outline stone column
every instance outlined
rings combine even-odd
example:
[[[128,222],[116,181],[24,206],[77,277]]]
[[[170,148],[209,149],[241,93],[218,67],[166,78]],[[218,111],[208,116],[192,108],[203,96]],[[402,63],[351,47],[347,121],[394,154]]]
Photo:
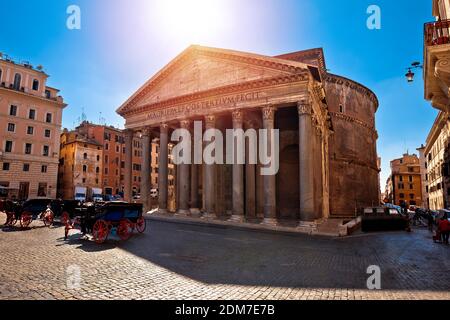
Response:
[[[205,207],[206,211],[205,216],[206,218],[211,217],[215,215],[215,192],[216,188],[215,183],[215,164],[205,164],[205,186],[204,190],[205,198]],[[205,117],[206,127],[205,125],[206,130],[211,129],[215,129],[216,120],[216,116],[210,115]],[[215,141],[209,143],[211,144],[215,144]]]
[[[190,208],[191,206],[190,212],[192,216],[198,217],[200,216],[199,191],[199,173],[200,165],[195,164],[194,157],[194,152],[195,142],[196,136],[195,138],[194,132],[191,132],[192,140],[192,145],[191,170],[191,175],[190,198]],[[201,140],[198,142],[201,147]]]
[[[250,164],[250,141],[245,141],[246,154],[245,177],[245,213],[247,218],[256,218],[257,207],[256,204],[256,164]],[[255,129],[253,122],[247,122],[247,129]],[[256,150],[258,148],[253,148]]]
[[[188,215],[190,211],[189,210],[190,188],[190,163],[183,163],[178,165],[179,183],[179,187],[178,189],[179,193],[179,197],[178,214],[183,215]],[[181,120],[180,125],[181,129],[189,131],[191,122],[188,120]],[[189,143],[192,143],[190,138],[187,134],[185,138],[183,135],[183,139],[189,139]],[[191,156],[190,158],[189,162],[191,160]]]
[[[263,178],[264,200],[264,224],[273,225],[277,225],[276,214],[276,175],[264,175]],[[262,112],[263,116],[263,129],[268,129],[267,136],[267,150],[271,151],[273,143],[270,131],[274,129],[274,125],[275,113],[276,109],[272,106],[268,106],[263,108]]]
[[[314,133],[312,129],[312,107],[309,101],[303,100],[298,103],[299,127],[299,157],[300,201],[300,219],[303,221],[313,221],[315,216],[314,211],[314,174],[313,151],[312,141]]]
[[[160,144],[158,160],[159,161],[158,168],[158,177],[159,199],[159,213],[163,214],[167,214],[168,202],[168,124],[161,124],[160,129]]]
[[[245,141],[242,141],[242,145],[239,145],[239,141],[235,141],[234,146],[234,159],[232,169],[232,216],[230,220],[237,222],[242,222],[245,220],[244,217],[244,165],[238,163],[238,154],[241,154],[245,156]],[[233,130],[243,130],[243,115],[241,110],[237,110],[232,113]]]
[[[142,132],[143,153],[142,154],[143,159],[142,164],[141,190],[141,198],[143,205],[144,213],[148,212],[151,208],[150,200],[151,200],[150,194],[151,184],[151,133],[150,128],[145,128]]]
[[[125,157],[124,180],[124,199],[127,203],[132,201],[132,162],[133,144],[133,140],[134,134],[133,130],[127,129],[125,132]]]

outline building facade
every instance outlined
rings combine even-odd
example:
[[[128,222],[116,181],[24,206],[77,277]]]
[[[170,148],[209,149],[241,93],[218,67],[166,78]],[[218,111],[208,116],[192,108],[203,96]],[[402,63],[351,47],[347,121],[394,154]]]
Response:
[[[35,68],[28,63],[17,63],[5,56],[0,56],[0,135],[1,139],[0,152],[0,186],[7,188],[2,190],[0,196],[23,200],[39,197],[56,198],[60,136],[62,117],[62,112],[66,105],[62,97],[58,95],[58,90],[47,86],[48,75],[42,71],[42,67]]]
[[[404,154],[402,158],[391,161],[391,172],[390,181],[392,188],[391,194],[392,194],[392,203],[401,206],[405,205],[422,206],[422,180],[420,164],[418,156],[414,154]]]
[[[86,188],[86,198],[90,198],[93,188],[102,188],[103,150],[102,145],[95,140],[87,138],[76,131],[70,131],[65,130],[61,135],[60,159],[58,179],[58,197],[64,199],[74,199],[76,189],[79,187]]]
[[[279,129],[280,139],[279,147],[280,167],[278,173],[272,176],[261,176],[261,164],[182,164],[175,167],[176,207],[169,211],[198,215],[200,211],[206,216],[237,221],[258,220],[268,224],[276,224],[286,221],[308,223],[331,217],[353,216],[358,208],[379,203],[375,116],[378,105],[377,97],[367,88],[349,79],[327,73],[322,49],[315,49],[272,57],[221,49],[191,46],[171,62],[146,83],[117,110],[126,120],[125,144],[129,146],[136,131],[143,136],[143,150],[142,172],[150,172],[150,141],[155,137],[159,139],[158,155],[159,169],[158,173],[159,209],[161,213],[167,212],[169,187],[168,172],[169,139],[173,130],[178,128],[193,129],[193,121],[200,121],[204,130],[214,128],[224,133],[226,129]],[[125,154],[125,199],[130,199],[132,188],[131,152]],[[151,181],[146,178],[142,180],[141,194],[147,204]],[[216,147],[216,142],[207,141],[204,148]],[[258,143],[247,143],[245,152]],[[268,139],[269,149],[273,142]]]
[[[419,206],[426,209],[429,209],[429,205],[428,184],[428,180],[427,161],[425,153],[425,146],[422,144],[420,148],[416,148],[419,153],[419,159],[421,175],[422,195],[422,202]]]
[[[428,204],[430,209],[435,210],[447,208],[449,205],[450,189],[449,172],[450,156],[449,151],[450,123],[448,114],[445,112],[440,112],[437,117],[427,138],[424,154],[426,161],[427,172],[426,177],[427,184],[426,191],[428,195],[429,202]]]

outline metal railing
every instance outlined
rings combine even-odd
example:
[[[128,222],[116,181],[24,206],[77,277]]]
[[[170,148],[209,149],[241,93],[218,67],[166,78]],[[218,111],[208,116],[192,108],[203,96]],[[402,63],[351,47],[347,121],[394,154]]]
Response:
[[[450,20],[442,20],[434,22],[426,23],[424,27],[424,31],[425,45],[428,46],[432,46],[446,44],[450,44]]]

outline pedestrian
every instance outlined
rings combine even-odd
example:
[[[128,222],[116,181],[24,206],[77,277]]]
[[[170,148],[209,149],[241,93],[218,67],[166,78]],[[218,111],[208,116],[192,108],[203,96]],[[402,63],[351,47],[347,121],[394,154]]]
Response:
[[[432,214],[431,210],[427,210],[427,216],[428,224],[428,228],[430,232],[433,232],[433,228],[434,218]]]
[[[449,244],[450,224],[450,223],[448,220],[448,214],[446,213],[444,213],[443,217],[440,219],[438,229],[440,233],[442,238],[442,242],[445,244]]]

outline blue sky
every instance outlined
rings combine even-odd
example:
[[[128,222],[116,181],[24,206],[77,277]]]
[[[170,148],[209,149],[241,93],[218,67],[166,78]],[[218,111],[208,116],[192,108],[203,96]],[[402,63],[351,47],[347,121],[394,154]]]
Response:
[[[413,152],[424,141],[437,113],[423,98],[423,82],[419,69],[414,84],[407,84],[404,78],[405,69],[412,61],[423,61],[423,23],[434,20],[431,14],[431,0],[410,1],[406,0],[301,0],[193,0],[186,6],[186,0],[26,0],[22,1],[1,1],[2,13],[0,40],[0,51],[8,54],[17,60],[26,60],[35,65],[42,64],[50,76],[49,85],[59,88],[69,106],[64,112],[63,125],[70,128],[79,120],[83,110],[89,121],[98,122],[102,116],[108,124],[123,126],[123,121],[114,111],[145,81],[191,43],[273,55],[316,47],[324,47],[327,65],[331,72],[351,78],[371,88],[381,101],[376,120],[379,133],[378,150],[383,162],[382,187],[389,173],[389,161],[408,151]],[[66,9],[73,3],[81,8],[81,30],[67,30],[66,25]],[[381,8],[382,30],[370,30],[366,27],[367,9],[373,3]]]

